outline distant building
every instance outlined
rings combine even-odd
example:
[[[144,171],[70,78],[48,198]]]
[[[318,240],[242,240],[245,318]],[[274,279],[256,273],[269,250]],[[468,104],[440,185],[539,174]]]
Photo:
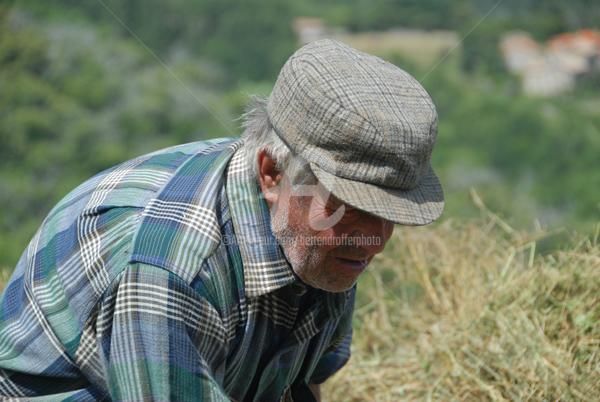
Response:
[[[520,74],[524,73],[530,65],[539,63],[543,58],[543,53],[540,46],[528,33],[522,32],[511,32],[503,37],[500,43],[500,48],[507,68],[511,73]]]
[[[355,33],[348,33],[341,29],[337,29],[327,26],[321,18],[305,17],[297,17],[292,24],[300,45],[324,38],[332,38],[348,44],[353,47],[373,54],[386,55],[398,53],[418,63],[426,65],[431,65],[450,50],[459,47],[460,43],[458,35],[452,31],[430,31],[407,29],[398,29],[383,31],[374,31]]]
[[[547,59],[543,59],[528,65],[522,77],[522,88],[526,94],[538,96],[555,96],[570,90],[574,87],[575,81],[574,76]]]
[[[578,77],[600,69],[600,32],[591,30],[582,30],[577,32],[560,34],[552,38],[544,45],[538,44],[529,34],[522,32],[512,32],[505,35],[500,42],[500,49],[506,66],[509,71],[520,76],[524,92],[531,95],[552,96],[560,94],[573,88]]]
[[[548,41],[548,45],[551,50],[558,51],[562,51],[577,54],[583,57],[597,57],[600,51],[600,32],[594,30],[587,29],[572,33],[563,33],[552,38]]]
[[[554,59],[567,71],[575,75],[584,74],[591,71],[599,66],[600,56],[600,32],[592,30],[583,30],[573,33],[566,33],[558,35],[549,40],[547,53]]]
[[[300,46],[328,36],[328,32],[322,19],[318,18],[308,17],[297,17],[293,22],[293,29],[298,39]]]

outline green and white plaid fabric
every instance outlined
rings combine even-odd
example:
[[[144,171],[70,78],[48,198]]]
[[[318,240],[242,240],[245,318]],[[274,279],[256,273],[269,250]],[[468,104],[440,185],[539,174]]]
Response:
[[[296,279],[270,229],[268,209],[246,164],[240,141],[224,139],[182,145],[140,157],[95,176],[65,197],[50,213],[24,253],[0,300],[0,395],[3,399],[76,400],[122,400],[275,401],[290,397],[305,400],[307,384],[323,382],[349,359],[354,291],[332,294],[306,287]]]

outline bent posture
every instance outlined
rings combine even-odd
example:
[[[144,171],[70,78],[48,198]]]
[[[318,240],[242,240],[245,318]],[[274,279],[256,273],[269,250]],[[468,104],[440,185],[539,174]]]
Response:
[[[71,192],[50,212],[22,256],[0,302],[0,396],[34,398],[45,400],[94,400],[307,401],[319,399],[318,385],[340,369],[350,357],[355,282],[392,235],[393,224],[424,225],[440,216],[443,206],[442,190],[429,162],[437,131],[437,115],[430,97],[417,81],[398,67],[334,41],[323,39],[299,49],[284,65],[268,100],[253,99],[246,114],[242,139],[211,140],[172,147],[128,161],[93,177]]]

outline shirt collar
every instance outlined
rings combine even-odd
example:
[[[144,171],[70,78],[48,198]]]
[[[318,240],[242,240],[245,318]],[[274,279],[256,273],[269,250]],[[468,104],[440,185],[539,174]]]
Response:
[[[227,179],[226,190],[237,243],[239,247],[244,269],[244,281],[246,296],[251,297],[256,297],[273,291],[292,283],[297,280],[278,242],[272,233],[269,208],[262,194],[247,162],[245,149],[242,145],[235,153],[231,160],[227,170]]]

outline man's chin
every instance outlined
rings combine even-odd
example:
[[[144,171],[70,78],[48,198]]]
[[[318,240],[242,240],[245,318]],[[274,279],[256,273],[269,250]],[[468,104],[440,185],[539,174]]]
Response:
[[[340,293],[345,292],[349,290],[354,286],[356,282],[355,282],[351,284],[352,285],[341,287],[340,286],[334,287],[330,287],[326,289],[321,289],[330,293]]]
[[[315,280],[304,279],[299,275],[301,281],[305,284],[313,288],[319,289],[331,293],[339,293],[347,291],[351,289],[356,283],[356,279],[352,281],[329,280],[324,280],[323,278],[319,278]]]

